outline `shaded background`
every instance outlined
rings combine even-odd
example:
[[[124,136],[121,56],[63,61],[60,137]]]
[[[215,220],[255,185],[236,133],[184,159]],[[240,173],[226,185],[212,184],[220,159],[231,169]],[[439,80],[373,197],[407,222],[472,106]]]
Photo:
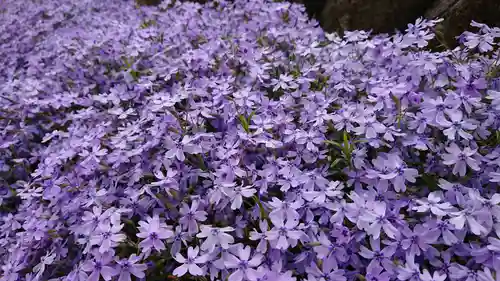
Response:
[[[441,17],[445,19],[440,25],[445,41],[451,46],[456,44],[456,37],[469,28],[472,20],[494,26],[500,26],[500,0],[291,0],[291,2],[304,4],[310,17],[315,18],[327,32],[350,30],[372,30],[376,33],[391,33],[397,29],[402,30],[406,29],[408,23],[413,23],[418,17],[434,18]],[[158,5],[162,0],[135,0],[142,5]],[[204,3],[211,0],[192,0],[195,2]]]

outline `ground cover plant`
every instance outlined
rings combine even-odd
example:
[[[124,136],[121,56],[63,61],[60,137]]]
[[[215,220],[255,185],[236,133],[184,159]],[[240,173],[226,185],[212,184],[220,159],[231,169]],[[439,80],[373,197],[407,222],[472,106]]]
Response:
[[[355,281],[445,281],[495,281],[500,273],[500,131],[499,29],[472,22],[473,32],[463,33],[455,50],[439,44],[438,20],[419,20],[400,33],[384,36],[362,31],[327,34],[305,16],[304,6],[260,0],[213,1],[204,5],[166,1],[158,7],[136,7],[133,2],[120,0],[98,1],[5,1],[0,6],[0,280],[102,280]]]

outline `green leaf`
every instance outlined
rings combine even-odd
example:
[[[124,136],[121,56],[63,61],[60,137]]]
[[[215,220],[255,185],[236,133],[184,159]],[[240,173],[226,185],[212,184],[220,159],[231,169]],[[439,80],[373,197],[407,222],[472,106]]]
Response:
[[[338,158],[334,160],[330,165],[331,168],[335,168],[337,165],[338,164],[343,161],[345,160],[341,158]]]
[[[252,111],[248,118],[248,123],[250,123],[250,121],[255,114],[257,112],[253,111]]]
[[[259,198],[255,195],[252,197],[256,203],[259,207],[260,213],[262,219],[265,219],[269,221],[269,219],[265,210]]]
[[[343,143],[346,156],[349,155],[350,155],[351,149],[350,147],[348,135],[346,131],[344,129],[343,136]]]
[[[249,125],[247,120],[243,115],[239,115],[238,117],[241,125],[242,125],[243,129],[248,133],[249,133]]]
[[[327,140],[323,141],[328,144],[333,145],[337,147],[342,150],[342,145],[340,143],[333,141]]]

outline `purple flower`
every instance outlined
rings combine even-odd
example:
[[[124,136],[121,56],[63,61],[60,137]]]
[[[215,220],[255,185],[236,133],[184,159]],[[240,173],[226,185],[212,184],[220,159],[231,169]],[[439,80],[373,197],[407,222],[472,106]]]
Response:
[[[427,115],[419,112],[416,116],[413,116],[413,118],[408,124],[408,128],[412,130],[417,130],[415,131],[419,134],[423,134],[428,124],[431,120],[431,118]]]
[[[297,88],[298,85],[295,83],[293,78],[289,76],[281,74],[279,77],[279,79],[272,79],[272,83],[274,86],[273,91],[277,91],[279,89],[287,90],[288,89],[293,89]]]
[[[412,257],[411,257],[406,260],[406,264],[403,266],[398,268],[398,273],[397,278],[402,281],[406,280],[411,281],[420,281],[420,275],[421,275],[419,266],[417,265]]]
[[[450,203],[446,202],[439,203],[444,199],[442,192],[436,191],[438,192],[431,192],[426,200],[417,199],[416,202],[419,205],[413,208],[415,210],[419,212],[426,212],[430,210],[434,215],[442,217],[448,214],[452,206]]]
[[[388,219],[386,212],[387,208],[386,203],[382,202],[374,202],[373,209],[364,213],[362,217],[360,217],[361,220],[367,223],[366,232],[374,238],[372,239],[378,239],[380,236],[382,228],[386,235],[392,238],[396,237],[397,230]]]
[[[240,208],[243,203],[243,198],[248,198],[253,196],[253,195],[258,191],[250,186],[241,186],[225,185],[223,191],[231,200],[231,209],[235,210]]]
[[[94,281],[98,281],[101,275],[104,280],[108,281],[118,274],[117,270],[110,266],[110,262],[112,261],[114,256],[111,252],[107,252],[103,254],[98,252],[94,254],[94,259],[88,260],[83,263],[81,268],[86,272],[91,272],[87,280]]]
[[[394,254],[396,249],[392,247],[386,247],[381,250],[380,244],[380,240],[376,239],[370,238],[370,245],[372,250],[370,250],[366,247],[362,245],[360,246],[360,250],[359,254],[363,257],[367,259],[371,260],[368,266],[369,268],[374,267],[382,266],[386,270],[390,269],[392,265],[392,261],[391,259]],[[380,272],[376,273],[379,274]]]
[[[474,215],[474,210],[472,209],[466,209],[452,214],[453,217],[449,219],[449,222],[458,230],[462,230],[466,226],[466,222],[470,232],[471,232],[477,235],[480,235],[484,233],[488,233],[488,231],[484,226],[479,223]]]
[[[55,253],[51,253],[51,254],[43,256],[41,259],[39,264],[33,268],[33,272],[36,272],[38,277],[42,275],[45,271],[46,266],[53,264],[56,258],[56,254]]]
[[[322,264],[321,269],[314,263],[305,269],[308,274],[308,280],[311,281],[336,280],[334,281],[345,281],[348,279],[344,275],[344,271],[339,269],[337,264],[334,260],[326,259]]]
[[[388,154],[386,160],[382,158],[377,158],[379,161],[374,162],[374,165],[378,166],[379,169],[383,169],[381,173],[378,173],[378,177],[384,180],[389,180],[393,183],[395,191],[405,191],[406,187],[405,182],[408,181],[414,183],[418,174],[418,170],[413,168],[409,168],[398,155],[394,154]],[[381,161],[382,163],[378,163]]]
[[[148,220],[139,222],[139,230],[140,232],[136,234],[137,237],[145,239],[138,244],[142,248],[142,252],[148,252],[152,249],[159,251],[166,249],[163,241],[161,241],[173,236],[174,232],[164,223],[160,222],[159,215],[152,216],[146,219]]]
[[[170,189],[177,190],[178,190],[178,182],[175,177],[176,176],[178,172],[177,171],[172,169],[168,169],[165,175],[161,170],[154,171],[154,175],[159,180],[155,182],[153,182],[149,185],[154,187],[157,186],[164,188],[168,193]]]
[[[187,250],[187,259],[178,252],[174,257],[176,261],[182,264],[182,265],[176,268],[173,272],[174,275],[180,277],[188,272],[194,276],[199,276],[204,274],[203,270],[197,264],[202,264],[206,262],[208,256],[204,255],[199,256],[199,248],[197,247],[194,248],[190,247]]]
[[[174,256],[181,251],[182,244],[187,245],[187,240],[191,237],[187,232],[183,232],[181,227],[180,225],[175,228],[173,236],[167,239],[167,243],[171,244],[170,253],[173,257]]]
[[[257,280],[257,273],[254,268],[258,267],[262,263],[263,257],[260,253],[254,254],[251,259],[251,249],[249,246],[245,247],[240,245],[235,251],[237,252],[237,256],[230,254],[225,257],[224,263],[226,268],[233,269],[237,269],[230,275],[228,280],[232,281],[251,280]]]
[[[277,220],[277,221],[282,219],[295,220],[299,219],[300,215],[296,210],[303,206],[303,200],[299,198],[296,201],[292,202],[283,201],[275,197],[273,197],[269,203],[273,209],[270,213],[269,216],[271,220]]]
[[[1,268],[3,273],[1,279],[3,281],[15,281],[19,277],[19,273],[18,272],[24,267],[20,264],[10,262],[6,262]]]
[[[500,270],[500,133],[500,100],[498,72],[500,28],[472,22],[476,32],[466,32],[459,38],[462,44],[452,50],[438,51],[428,47],[440,20],[418,19],[405,30],[388,35],[352,30],[342,35],[325,33],[307,14],[303,5],[272,1],[209,1],[205,4],[166,0],[157,7],[136,8],[133,1],[86,1],[64,0],[26,1],[2,0],[0,34],[0,217],[0,279],[12,281],[140,280],[179,274],[181,279],[248,281],[353,281],[364,278],[368,281],[408,280],[413,281],[493,281]]]
[[[378,134],[385,133],[386,129],[386,126],[381,123],[378,122],[374,116],[370,116],[372,117],[367,117],[360,122],[360,126],[355,128],[354,127],[354,132],[358,135],[365,135],[366,138],[373,138],[377,137]]]
[[[458,237],[454,234],[455,227],[447,220],[443,221],[439,220],[434,220],[436,221],[431,221],[428,225],[428,229],[438,229],[441,233],[442,239],[445,245],[450,245],[450,246],[459,242],[459,241]]]
[[[407,255],[412,257],[414,256],[418,256],[421,254],[421,250],[425,251],[429,249],[431,243],[432,244],[436,242],[440,235],[440,231],[437,229],[427,229],[422,225],[415,225],[413,232],[409,229],[404,229],[403,234],[406,238],[402,242],[402,248],[408,251]]]
[[[456,175],[465,176],[466,172],[467,166],[476,171],[480,170],[477,160],[472,157],[476,154],[476,150],[466,147],[462,150],[454,142],[445,150],[449,153],[442,156],[443,160],[443,164],[448,165],[454,165],[452,173]]]
[[[495,281],[498,279],[494,278],[494,277],[491,271],[488,267],[485,267],[483,271],[479,271],[478,274],[477,272],[479,280],[484,281]]]
[[[82,219],[84,223],[80,230],[85,234],[92,232],[95,228],[99,226],[99,224],[103,223],[111,217],[111,215],[115,210],[114,208],[110,208],[106,210],[103,212],[102,207],[98,206],[96,206],[92,208],[93,212],[85,211],[83,216]]]
[[[464,192],[465,188],[464,186],[458,183],[452,183],[447,181],[441,178],[438,182],[441,189],[446,190],[445,194],[445,198],[450,202],[453,204],[464,204],[465,202]]]
[[[225,227],[221,228],[213,227],[209,225],[201,225],[201,231],[195,237],[202,238],[206,238],[204,242],[201,245],[201,249],[205,251],[211,252],[216,246],[220,245],[224,249],[229,248],[229,244],[234,243],[234,238],[226,232],[231,232],[235,229],[231,227]]]
[[[302,194],[303,198],[307,200],[307,201],[311,201],[315,203],[320,205],[325,203],[328,197],[329,198],[340,198],[343,196],[343,192],[341,191],[344,185],[337,181],[332,181],[331,183],[330,181],[328,188],[324,190],[320,191],[304,191]]]
[[[376,264],[372,266],[369,265],[368,270],[367,268],[366,280],[369,281],[387,281],[391,280],[393,274],[387,271],[384,271],[384,268],[379,265]],[[443,280],[438,280],[441,281],[445,281]]]
[[[478,48],[480,52],[487,52],[492,50],[493,48],[494,43],[493,42],[494,38],[489,34],[481,34],[483,35],[476,34],[469,32],[464,32],[465,38],[465,42],[464,40],[463,44],[470,49]]]
[[[112,225],[108,222],[100,224],[97,228],[96,234],[92,235],[90,242],[93,245],[99,245],[99,253],[104,253],[117,246],[118,244],[126,239],[126,235],[120,232],[123,227],[124,226],[120,224],[116,224]]]
[[[287,219],[286,222],[283,218],[281,219],[272,219],[274,227],[266,233],[266,237],[269,241],[272,247],[276,249],[280,249],[285,250],[290,246],[295,247],[300,239],[302,239],[305,234],[301,230],[297,230],[297,228],[299,221]]]
[[[250,240],[255,241],[259,241],[259,243],[256,248],[256,251],[262,253],[266,253],[267,249],[267,246],[266,233],[269,229],[268,228],[268,224],[266,220],[263,220],[259,221],[259,227],[261,232],[258,232],[258,231],[254,229],[254,230],[250,232]]]
[[[178,222],[188,231],[188,234],[193,234],[197,233],[199,229],[198,226],[198,221],[206,221],[207,212],[203,211],[198,211],[198,207],[199,205],[198,201],[193,201],[191,207],[184,203],[180,209],[180,213],[182,216]]]
[[[340,262],[345,262],[347,259],[347,253],[344,244],[340,241],[343,238],[337,237],[336,242],[332,243],[328,237],[324,233],[320,233],[318,238],[319,246],[314,247],[314,251],[316,252],[319,259],[333,259]]]
[[[168,150],[165,154],[165,157],[169,159],[177,158],[181,162],[185,160],[184,145],[179,141],[169,140],[167,143]]]
[[[464,130],[473,130],[477,128],[476,124],[475,124],[470,120],[463,120],[463,116],[459,110],[459,113],[450,116],[451,120],[451,121],[446,124],[445,127],[449,127],[442,132],[451,140],[455,140],[457,134],[464,139],[468,139],[469,140],[473,138],[473,136],[469,133]]]
[[[146,269],[147,269],[147,265],[143,264],[137,264],[142,259],[133,253],[128,259],[115,260],[117,264],[116,269],[119,275],[118,281],[131,281],[131,274],[138,278],[144,278]]]
[[[421,276],[420,274],[420,279],[423,281],[443,281],[447,278],[446,274],[439,274],[439,272],[435,271],[431,277],[431,275],[427,269],[424,269],[422,272]]]
[[[442,96],[435,99],[430,99],[423,102],[422,107],[422,113],[426,116],[434,123],[441,126],[445,126],[450,123],[446,118],[447,114],[449,116],[456,114],[458,112],[458,106],[460,105],[452,96],[448,96],[443,100]]]

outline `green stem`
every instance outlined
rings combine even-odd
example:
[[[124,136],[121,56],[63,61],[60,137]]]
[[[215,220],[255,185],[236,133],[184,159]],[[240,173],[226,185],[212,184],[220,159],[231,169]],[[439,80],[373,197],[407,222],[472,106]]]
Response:
[[[267,215],[267,214],[262,204],[262,203],[258,197],[258,196],[255,195],[252,197],[256,203],[257,204],[258,204],[260,212],[260,215],[262,219],[266,219],[269,223],[271,222]]]

